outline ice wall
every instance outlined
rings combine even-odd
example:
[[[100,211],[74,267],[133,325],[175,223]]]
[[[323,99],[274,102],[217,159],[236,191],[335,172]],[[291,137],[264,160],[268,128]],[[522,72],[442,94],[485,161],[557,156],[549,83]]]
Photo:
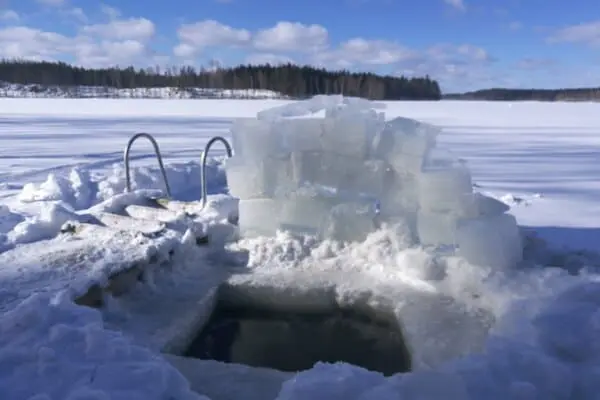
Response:
[[[450,246],[471,262],[501,268],[511,267],[522,258],[522,247],[515,218],[507,213],[508,206],[494,199],[473,192],[470,171],[465,164],[435,146],[440,129],[402,116],[386,122],[384,113],[374,110],[383,106],[366,100],[336,96],[318,96],[312,99],[264,111],[254,119],[238,119],[231,130],[235,155],[226,164],[227,181],[231,194],[239,199],[239,226],[243,236],[272,235],[278,230],[344,241],[361,241],[383,222],[405,222],[410,228],[417,243],[426,246]]]

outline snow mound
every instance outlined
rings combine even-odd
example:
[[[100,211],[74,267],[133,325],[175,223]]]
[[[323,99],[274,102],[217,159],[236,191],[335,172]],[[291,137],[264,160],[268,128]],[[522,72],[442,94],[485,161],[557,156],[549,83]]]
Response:
[[[190,391],[188,382],[172,367],[158,355],[145,348],[134,345],[119,332],[104,329],[101,315],[97,310],[76,306],[65,296],[35,295],[26,300],[17,308],[3,315],[0,324],[0,391],[5,399],[55,399],[74,400],[87,399],[140,400],[169,398],[185,400],[200,400],[208,398]]]
[[[96,211],[115,212],[130,204],[143,204],[144,196],[157,196],[164,195],[164,184],[158,168],[140,167],[131,169],[132,193],[126,193],[126,184],[124,168],[121,164],[114,164],[110,174],[95,176],[84,167],[77,167],[71,170],[68,176],[50,173],[45,181],[39,184],[27,183],[17,197],[18,202],[12,206],[16,211],[12,211],[6,206],[0,206],[0,253],[17,245],[29,243],[52,238],[58,234],[63,224],[68,221],[82,221],[81,216],[92,209]],[[200,165],[195,162],[181,164],[173,164],[166,167],[167,177],[172,188],[174,199],[185,201],[197,200],[201,194],[200,173]],[[226,192],[225,177],[220,161],[211,158],[207,164],[208,192],[212,194]],[[29,211],[30,216],[24,216],[17,211],[24,206],[35,206],[35,212]]]
[[[23,188],[17,199],[24,203],[56,201],[61,203],[74,210],[82,210],[126,191],[125,170],[123,164],[114,164],[110,174],[93,177],[89,170],[79,167],[72,169],[68,177],[51,173],[43,183],[39,184],[28,183]],[[167,179],[174,189],[173,197],[179,200],[188,201],[197,199],[201,193],[200,176],[200,165],[196,162],[168,165],[166,169]],[[157,167],[140,167],[131,169],[131,182],[132,190],[139,189],[151,189],[164,190],[164,183]],[[219,162],[214,159],[210,159],[207,166],[207,175],[210,186],[207,191],[212,194],[222,191],[225,184],[225,176]]]
[[[310,398],[362,400],[398,398],[407,399],[528,399],[594,399],[597,395],[598,364],[600,353],[595,337],[600,333],[597,310],[600,304],[600,282],[577,285],[557,296],[543,308],[533,322],[539,339],[533,345],[515,337],[511,338],[491,337],[483,354],[471,355],[447,363],[437,368],[398,375],[386,379],[380,375],[357,367],[341,364],[334,365],[320,364],[311,370],[302,372],[284,384],[278,399],[287,400]],[[565,332],[564,326],[568,326],[571,334]],[[340,384],[332,385],[332,381]]]

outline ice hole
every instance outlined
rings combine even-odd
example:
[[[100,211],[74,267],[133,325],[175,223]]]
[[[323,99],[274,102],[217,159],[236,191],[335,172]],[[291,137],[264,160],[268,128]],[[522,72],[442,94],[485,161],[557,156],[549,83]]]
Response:
[[[244,305],[227,303],[219,300],[210,318],[183,354],[186,357],[266,368],[288,372],[296,372],[310,369],[319,361],[328,363],[343,362],[359,366],[372,371],[377,371],[387,376],[411,370],[411,357],[398,322],[383,321],[358,310],[337,310],[301,312],[295,310],[288,312],[276,311],[255,305]]]

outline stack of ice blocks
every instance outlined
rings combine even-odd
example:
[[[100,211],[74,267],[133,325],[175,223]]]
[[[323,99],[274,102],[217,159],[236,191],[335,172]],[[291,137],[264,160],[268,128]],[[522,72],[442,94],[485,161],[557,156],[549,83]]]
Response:
[[[296,234],[316,235],[321,238],[345,241],[361,241],[382,222],[404,221],[410,227],[416,241],[426,246],[454,246],[470,262],[504,268],[513,265],[521,259],[522,253],[519,231],[514,217],[506,213],[508,207],[499,201],[473,192],[470,172],[466,165],[435,148],[438,129],[430,125],[402,117],[386,122],[383,115],[356,101],[327,107],[324,118],[277,118],[275,113],[265,113],[262,119],[240,119],[233,124],[232,133],[235,156],[227,161],[226,170],[229,188],[232,195],[239,198],[239,226],[243,236],[272,235],[278,230],[286,230]],[[287,110],[303,109],[302,101]]]

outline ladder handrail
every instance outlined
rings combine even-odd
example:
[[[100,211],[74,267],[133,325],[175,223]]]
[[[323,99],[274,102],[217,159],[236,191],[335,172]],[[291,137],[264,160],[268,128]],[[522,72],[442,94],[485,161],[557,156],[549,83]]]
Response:
[[[147,133],[142,132],[134,135],[130,138],[125,149],[124,153],[124,157],[126,180],[126,188],[127,192],[131,192],[130,170],[129,161],[129,156],[131,148],[133,144],[138,138],[143,137],[150,141],[154,149],[155,155],[158,161],[159,165],[163,178],[166,190],[167,196],[171,199],[171,192],[167,177],[162,158],[159,147],[157,142],[153,136]]]
[[[224,138],[220,136],[215,136],[208,141],[202,154],[201,161],[201,188],[202,192],[201,205],[201,211],[206,207],[208,201],[207,198],[207,188],[206,181],[207,183],[206,174],[206,164],[208,152],[213,144],[218,141],[222,142],[225,147],[227,155],[230,159],[232,156],[232,149],[228,141]]]

